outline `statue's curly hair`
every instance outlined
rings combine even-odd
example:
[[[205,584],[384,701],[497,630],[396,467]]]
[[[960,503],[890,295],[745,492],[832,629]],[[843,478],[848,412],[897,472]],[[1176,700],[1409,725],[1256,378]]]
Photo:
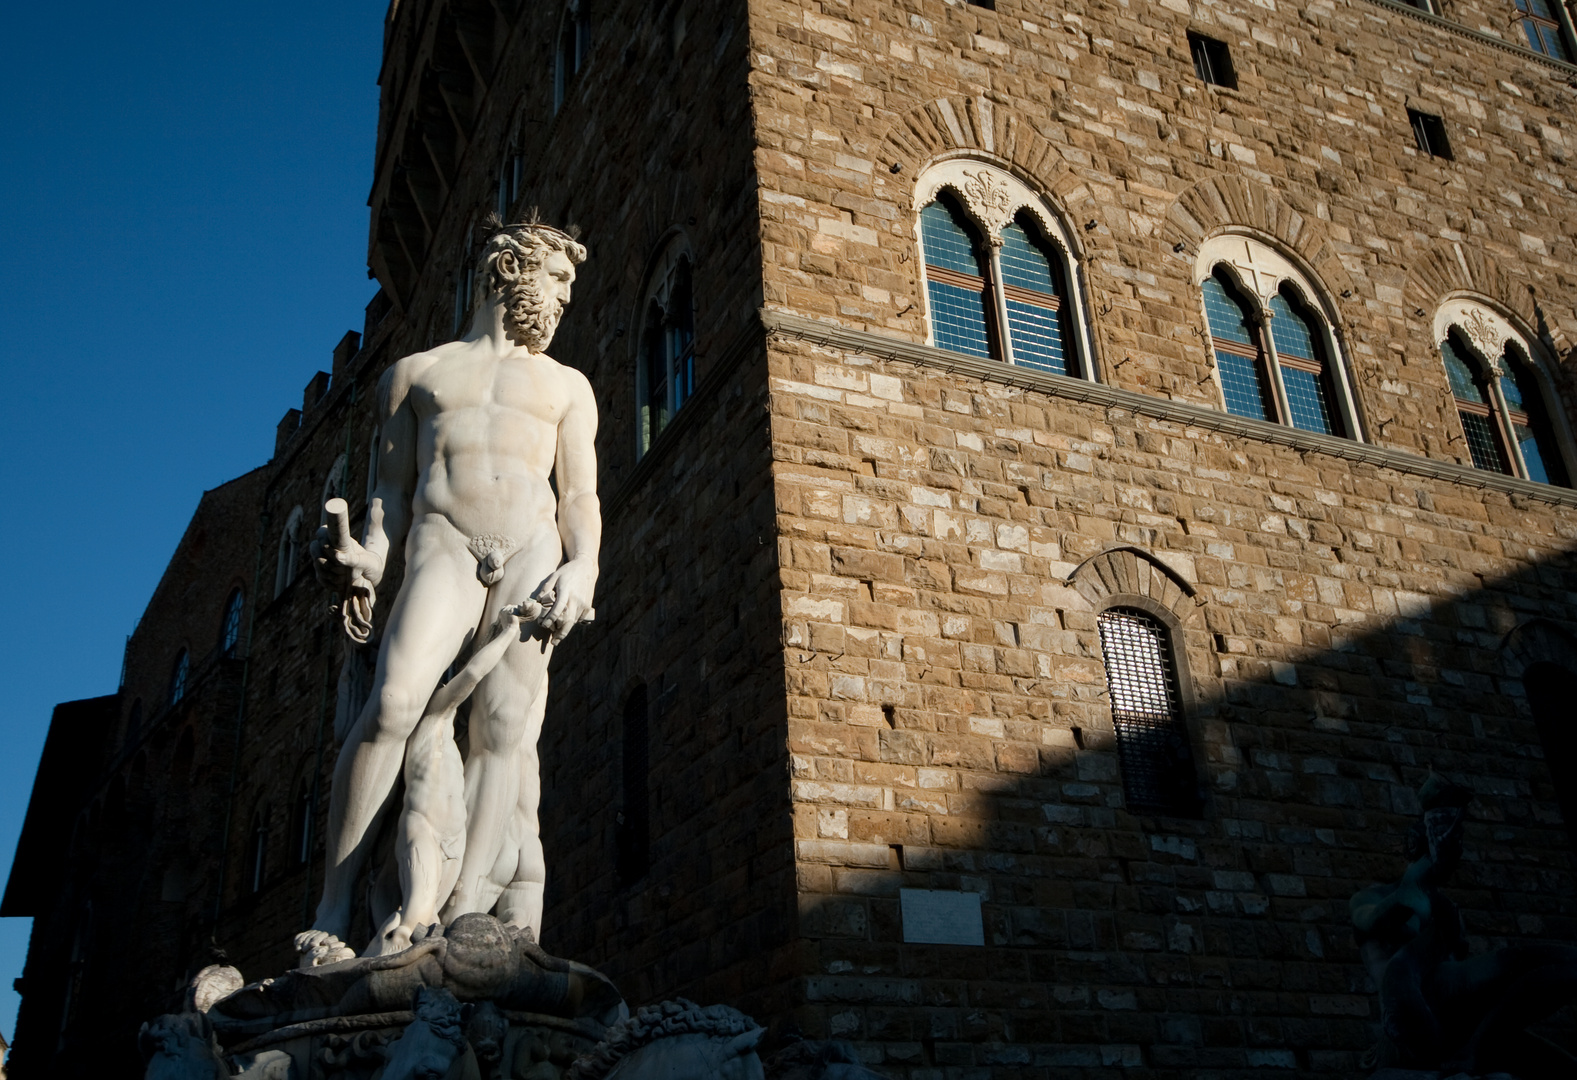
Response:
[[[603,1080],[624,1058],[658,1039],[699,1033],[724,1040],[760,1028],[753,1019],[734,1008],[724,1005],[702,1007],[686,999],[680,998],[641,1008],[633,1015],[611,1026],[604,1038],[594,1049],[576,1059],[563,1076],[563,1080]]]

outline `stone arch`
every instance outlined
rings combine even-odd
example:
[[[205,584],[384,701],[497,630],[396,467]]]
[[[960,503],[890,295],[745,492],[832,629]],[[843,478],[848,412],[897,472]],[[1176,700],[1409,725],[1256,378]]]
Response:
[[[1270,238],[1302,262],[1333,296],[1353,293],[1353,281],[1320,223],[1286,204],[1271,188],[1237,175],[1221,174],[1202,179],[1176,197],[1159,231],[1160,238],[1174,248],[1179,244],[1194,253],[1207,238],[1235,227],[1255,230]]]
[[[993,161],[1014,174],[1052,200],[1053,204],[1081,223],[1089,220],[1104,221],[1099,205],[1087,183],[1074,174],[1055,145],[1037,133],[1027,119],[981,95],[939,98],[912,109],[894,122],[884,136],[879,153],[877,177],[898,165],[898,182],[909,190],[927,165],[951,154],[965,154]],[[911,213],[916,209],[905,198],[904,204]]]
[[[1535,618],[1519,625],[1506,636],[1500,647],[1501,662],[1507,675],[1519,679],[1525,670],[1537,663],[1552,663],[1577,672],[1577,637],[1554,621],[1543,618]]]
[[[1085,560],[1069,576],[1069,583],[1098,611],[1118,603],[1147,610],[1180,628],[1186,625],[1197,605],[1195,588],[1173,569],[1142,548],[1124,545],[1110,548]]]
[[[1558,357],[1568,356],[1574,346],[1562,332],[1548,324],[1541,311],[1531,283],[1506,271],[1494,257],[1473,246],[1440,239],[1413,260],[1404,289],[1405,310],[1420,319],[1431,320],[1442,303],[1453,296],[1466,293],[1479,296],[1512,314]]]

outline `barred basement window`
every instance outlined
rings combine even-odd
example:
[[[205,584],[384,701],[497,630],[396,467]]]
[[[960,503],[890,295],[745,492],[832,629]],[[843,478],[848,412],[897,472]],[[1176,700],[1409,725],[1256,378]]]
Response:
[[[1196,816],[1199,812],[1199,793],[1189,740],[1182,712],[1170,631],[1160,620],[1140,610],[1115,607],[1100,613],[1098,622],[1125,794],[1130,808],[1180,816]]]
[[[1467,299],[1448,301],[1436,318],[1442,359],[1473,467],[1559,486],[1570,486],[1570,473],[1560,436],[1535,364],[1530,341],[1503,316],[1484,305]]]
[[[1094,378],[1077,286],[1077,264],[1070,232],[1028,187],[1007,173],[979,162],[952,160],[928,168],[917,186],[916,201],[922,208],[918,222],[931,341],[939,348],[1076,378]]]
[[[1570,62],[1572,57],[1562,30],[1554,4],[1549,0],[1514,0],[1517,10],[1520,14],[1522,27],[1531,49],[1544,55],[1560,60]]]
[[[1234,415],[1281,424],[1323,434],[1352,438],[1357,426],[1331,322],[1308,275],[1267,244],[1246,236],[1227,234],[1211,238],[1202,245],[1196,264],[1213,359],[1225,409]]]
[[[1229,47],[1225,42],[1193,32],[1188,32],[1187,37],[1197,77],[1203,82],[1236,90],[1238,84],[1234,68],[1231,60]]]

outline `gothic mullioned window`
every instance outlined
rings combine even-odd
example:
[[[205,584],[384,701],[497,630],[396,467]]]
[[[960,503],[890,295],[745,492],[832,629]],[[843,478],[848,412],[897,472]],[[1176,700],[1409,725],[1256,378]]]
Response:
[[[283,593],[296,578],[301,553],[304,510],[298,505],[291,512],[281,535],[277,552],[274,594],[276,598]]]
[[[979,162],[952,159],[927,169],[917,187],[919,230],[931,340],[939,348],[1077,378],[1093,378],[1077,287],[1078,273],[1071,236],[1063,224],[1027,186],[1004,171]]]
[[[1199,806],[1197,777],[1183,713],[1170,627],[1154,616],[1138,609],[1113,607],[1101,612],[1097,619],[1126,800],[1131,808],[1183,816],[1197,814]]]
[[[1524,34],[1531,49],[1549,57],[1570,62],[1572,57],[1561,27],[1554,0],[1514,0]]]
[[[637,344],[637,456],[643,456],[695,391],[695,329],[691,255],[681,238],[669,242],[653,269],[642,307],[641,330]]]
[[[1570,486],[1567,457],[1537,368],[1533,344],[1504,315],[1477,301],[1461,299],[1446,302],[1436,317],[1436,336],[1470,459],[1476,468],[1560,486]]]
[[[240,643],[242,628],[242,618],[244,607],[244,596],[242,590],[238,587],[232,590],[227,600],[224,611],[221,640],[221,654],[225,656],[233,656]]]
[[[1215,237],[1203,244],[1196,265],[1213,359],[1224,406],[1231,414],[1330,435],[1353,437],[1358,429],[1330,321],[1322,311],[1308,278],[1274,248],[1253,238],[1234,234]]]
[[[189,652],[183,647],[178,654],[176,661],[173,667],[168,692],[168,705],[172,707],[182,701],[186,695],[189,669]]]

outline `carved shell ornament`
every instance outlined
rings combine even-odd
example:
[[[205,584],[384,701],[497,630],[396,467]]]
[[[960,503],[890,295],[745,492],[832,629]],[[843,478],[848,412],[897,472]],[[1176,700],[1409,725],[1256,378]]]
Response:
[[[1482,355],[1494,366],[1498,369],[1500,356],[1503,351],[1507,335],[1495,322],[1481,311],[1475,310],[1469,312],[1459,325]]]
[[[1001,228],[1009,222],[1015,208],[1012,190],[989,172],[984,170],[974,173],[966,171],[962,194],[970,209],[985,226],[992,238],[996,239]]]

